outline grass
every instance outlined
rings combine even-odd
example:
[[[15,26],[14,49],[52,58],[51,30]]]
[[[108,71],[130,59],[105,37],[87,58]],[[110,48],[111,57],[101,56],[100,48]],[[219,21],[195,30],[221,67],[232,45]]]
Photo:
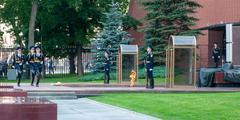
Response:
[[[98,97],[92,97],[91,99],[101,102],[129,109],[138,112],[146,114],[160,118],[164,120],[235,120],[239,119],[240,111],[240,93],[199,93],[177,94],[169,94],[147,93],[125,93],[120,94],[106,94],[102,96]]]
[[[49,75],[41,80],[41,83],[54,83],[58,82],[65,83],[81,83],[85,82],[98,83],[103,83],[104,80],[99,78],[100,79],[89,80],[81,79],[86,76],[82,76],[80,77],[78,76],[73,74],[59,75],[55,74],[57,75]],[[5,78],[1,78],[0,81],[0,83],[14,83],[17,81],[15,80],[8,80]],[[163,78],[158,78],[160,77],[156,78],[155,79],[155,83],[158,84],[163,84],[165,83],[165,79]],[[145,84],[146,82],[146,80],[144,79],[139,79],[137,82],[137,84]],[[28,79],[24,79],[23,78],[22,83],[28,83],[31,81]],[[94,75],[91,74],[91,77],[98,77],[103,74],[97,73],[98,74]],[[110,83],[117,83],[117,80],[116,79],[112,79],[111,78]]]
[[[70,83],[83,82],[85,81],[81,81],[79,80],[77,75],[67,74],[65,75],[50,75],[42,79],[41,80],[42,83],[57,83],[55,82]],[[14,83],[17,81],[15,80],[9,80],[2,78],[1,80],[0,78],[0,82],[5,83]],[[30,81],[30,79],[24,79],[23,78],[22,83],[29,83]]]
[[[57,74],[53,75],[49,75],[40,81],[43,83],[54,83],[58,82],[65,83],[80,83],[84,82],[99,83],[103,83],[104,75],[103,73],[88,73],[83,76],[79,76],[72,74],[61,74],[63,75]],[[164,76],[165,74],[165,68],[163,67],[158,67],[160,66],[156,67],[155,66],[154,71],[155,83],[158,84],[165,84],[165,80]],[[145,72],[143,68],[139,70],[139,78],[137,82],[137,84],[145,84],[146,82],[145,76]],[[116,72],[114,72],[110,74],[110,79],[111,77],[110,83],[115,83],[119,82],[116,79]],[[13,80],[8,80],[5,78],[0,78],[0,83],[14,83],[17,81]],[[31,81],[23,78],[22,83],[28,83]]]

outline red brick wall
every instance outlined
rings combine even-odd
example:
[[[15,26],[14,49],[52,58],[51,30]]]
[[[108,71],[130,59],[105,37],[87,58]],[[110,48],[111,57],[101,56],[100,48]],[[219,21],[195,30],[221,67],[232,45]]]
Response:
[[[141,6],[140,0],[131,0],[130,3],[128,15],[129,15],[139,20],[143,23],[144,22],[143,20],[145,16],[148,13],[144,10],[143,6]],[[143,33],[139,32],[140,29],[143,29],[143,26],[141,26],[137,29],[139,30],[130,30],[128,31],[134,39],[135,40],[131,43],[133,44],[137,44],[141,46],[144,44],[143,37],[144,37]]]
[[[234,26],[233,29],[233,64],[236,65],[240,65],[240,27],[238,26]]]
[[[195,0],[204,7],[200,8],[199,8],[195,16],[198,18],[199,18],[199,20],[196,27],[199,28],[205,27],[211,25],[226,23],[233,22],[240,22],[240,10],[239,12],[240,4],[240,0]]]
[[[206,39],[208,39],[208,31],[206,30],[201,32],[205,35],[203,36],[199,36],[197,40],[198,50],[198,54],[197,52],[198,56],[198,60],[200,60],[196,63],[198,63],[198,67],[202,66],[203,67],[207,67],[209,65],[208,60],[209,62],[208,57],[209,59],[208,53],[209,49],[208,42]]]
[[[204,7],[198,9],[196,14],[192,15],[194,16],[198,18],[199,18],[199,20],[194,28],[202,28],[218,24],[230,23],[235,22],[240,22],[240,9],[239,11],[240,5],[240,0],[193,0],[196,1]],[[210,32],[206,30],[207,31],[203,31],[204,35],[198,37],[198,41],[197,41],[199,49],[197,50],[200,57],[198,62],[198,66],[204,67],[208,67],[211,63],[211,58],[210,60],[211,55],[209,51],[211,51],[212,45],[212,41],[209,39],[218,39],[216,34],[223,34],[221,33]],[[142,20],[146,14],[146,13],[140,3],[141,0],[131,0],[130,4],[129,15],[140,20]],[[143,43],[143,34],[138,32],[130,31],[130,33],[135,39],[134,44],[142,45]],[[208,39],[208,35],[212,35],[209,37]]]

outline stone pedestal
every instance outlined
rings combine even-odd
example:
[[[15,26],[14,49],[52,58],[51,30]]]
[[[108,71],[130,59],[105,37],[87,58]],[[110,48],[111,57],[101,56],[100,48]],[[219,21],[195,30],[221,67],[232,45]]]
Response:
[[[57,120],[57,104],[51,102],[47,100],[36,98],[18,97],[0,97],[0,112],[1,120]]]
[[[5,88],[1,88],[0,91],[0,97],[27,97],[27,92],[20,89],[15,89]]]

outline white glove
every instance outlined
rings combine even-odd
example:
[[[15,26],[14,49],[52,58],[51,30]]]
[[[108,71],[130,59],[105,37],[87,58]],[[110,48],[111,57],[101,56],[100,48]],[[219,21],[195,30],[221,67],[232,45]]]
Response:
[[[220,56],[217,57],[220,59]]]
[[[15,66],[12,66],[13,69],[15,69]]]
[[[149,71],[152,71],[154,69],[149,69]]]
[[[22,63],[19,63],[19,65],[22,65]]]

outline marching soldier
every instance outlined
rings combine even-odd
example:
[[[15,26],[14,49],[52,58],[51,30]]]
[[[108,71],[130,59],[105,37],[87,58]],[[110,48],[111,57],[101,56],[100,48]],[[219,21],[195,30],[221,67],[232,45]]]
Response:
[[[31,80],[32,78],[31,82],[31,86],[34,86],[34,81],[36,74],[35,58],[36,57],[35,52],[35,48],[36,47],[32,46],[30,47],[30,51],[27,57],[27,63],[29,64],[30,72],[32,77]]]
[[[37,77],[36,87],[39,87],[39,84],[41,76],[43,65],[44,61],[44,57],[41,51],[41,47],[40,46],[36,46],[35,48],[36,52],[34,60],[34,64],[36,68],[36,79]]]
[[[21,47],[17,47],[16,50],[16,54],[14,54],[13,59],[13,66],[12,67],[16,70],[17,78],[17,86],[20,87],[21,80],[23,71],[23,66],[25,59],[24,54],[22,54],[22,48]]]
[[[104,56],[105,56],[105,60],[104,71],[104,84],[109,84],[110,76],[110,65],[109,52],[107,51],[105,51]]]
[[[220,57],[221,52],[220,54],[220,48],[219,48],[217,43],[215,41],[214,46],[214,47],[212,51],[212,58],[214,61],[216,69],[217,68],[219,63]]]
[[[146,80],[147,78],[146,88],[148,88],[153,89],[154,87],[153,71],[153,60],[154,62],[153,57],[152,48],[149,46],[147,49],[147,53],[148,53],[146,58],[145,61],[146,73],[147,75]]]

